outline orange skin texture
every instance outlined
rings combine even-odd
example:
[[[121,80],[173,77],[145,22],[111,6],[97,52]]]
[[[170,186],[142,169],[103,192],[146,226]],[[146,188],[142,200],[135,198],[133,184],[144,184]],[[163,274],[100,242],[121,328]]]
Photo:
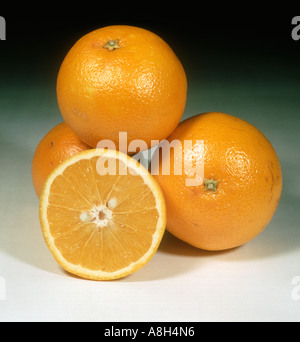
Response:
[[[55,168],[64,161],[77,153],[90,149],[90,147],[81,141],[67,125],[64,122],[54,127],[41,141],[37,147],[33,158],[32,167],[32,179],[35,191],[39,198],[42,190],[42,189],[48,177]]]
[[[162,189],[166,199],[167,209],[168,230],[178,238],[198,248],[215,251],[224,250],[243,245],[261,233],[271,220],[276,210],[280,200],[282,189],[282,174],[279,160],[273,147],[264,135],[255,127],[243,120],[223,113],[205,113],[191,118],[182,122],[167,140],[179,139],[183,145],[183,140],[193,140],[193,149],[185,154],[183,149],[180,150],[179,157],[185,159],[192,158],[193,166],[204,157],[204,178],[218,180],[216,191],[206,190],[205,184],[198,186],[186,186],[185,180],[192,176],[182,175],[174,175],[174,154],[171,153],[171,175],[162,175],[161,170],[164,160],[160,165],[160,173],[155,177]],[[197,154],[196,140],[204,140],[204,152]]]
[[[159,140],[167,138],[175,129],[180,121],[185,108],[187,92],[187,81],[185,72],[181,63],[168,44],[155,34],[145,29],[129,26],[118,25],[105,27],[94,31],[79,39],[66,56],[59,71],[57,82],[57,94],[58,102],[63,118],[80,139],[92,147],[96,147],[99,141],[105,139],[112,140],[119,150],[119,132],[128,132],[128,146],[132,140],[141,139],[147,143],[147,148],[151,147],[151,140]],[[117,40],[120,47],[110,51],[103,46],[110,41]]]

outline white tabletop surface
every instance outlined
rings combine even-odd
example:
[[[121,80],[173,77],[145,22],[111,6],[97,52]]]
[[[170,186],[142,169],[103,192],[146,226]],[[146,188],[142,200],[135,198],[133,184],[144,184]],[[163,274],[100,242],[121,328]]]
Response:
[[[56,263],[45,245],[40,228],[38,214],[38,201],[31,185],[31,160],[38,138],[53,124],[45,120],[44,130],[39,122],[24,126],[16,121],[8,123],[5,130],[1,125],[1,169],[0,174],[1,190],[0,199],[1,217],[0,240],[0,321],[187,321],[239,321],[300,320],[300,289],[298,290],[300,271],[299,180],[295,181],[294,188],[286,184],[280,205],[271,223],[261,235],[244,246],[227,252],[215,253],[201,251],[182,242],[167,233],[157,253],[145,267],[133,274],[121,280],[109,282],[97,282],[79,279],[64,272]],[[288,146],[281,146],[280,150],[284,166],[285,178],[299,176],[299,160],[284,152],[288,150]]]

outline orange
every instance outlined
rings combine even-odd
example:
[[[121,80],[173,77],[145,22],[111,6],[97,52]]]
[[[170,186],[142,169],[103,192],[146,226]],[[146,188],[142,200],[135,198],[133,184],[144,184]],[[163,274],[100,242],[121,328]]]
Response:
[[[97,280],[105,280],[121,278],[136,271],[149,262],[160,244],[166,225],[166,210],[164,198],[160,188],[150,173],[135,160],[120,152],[109,150],[98,149],[85,151],[75,155],[58,166],[49,177],[42,192],[40,203],[40,220],[45,241],[57,262],[67,271],[80,277]]]
[[[119,148],[119,132],[127,132],[128,145],[133,140],[139,139],[146,142],[145,148],[151,147],[150,140],[160,140],[169,136],[179,123],[185,108],[187,91],[187,81],[185,72],[181,63],[173,51],[165,41],[155,34],[147,30],[136,27],[119,25],[101,28],[90,33],[78,40],[68,53],[61,66],[57,81],[57,97],[62,116],[79,138],[92,147],[96,147],[100,140],[108,139],[113,141],[117,149]],[[124,146],[120,150],[124,151],[128,146]]]
[[[256,128],[242,119],[222,113],[205,113],[191,118],[181,123],[169,138],[170,143],[176,139],[181,143],[177,153],[172,150],[170,161],[170,175],[162,175],[162,168],[169,158],[164,158],[160,163],[159,168],[154,171],[160,174],[155,177],[162,189],[165,196],[167,208],[167,227],[170,232],[180,239],[196,247],[207,250],[224,250],[243,245],[261,233],[269,223],[276,210],[280,199],[282,188],[282,177],[280,164],[274,148],[264,135]],[[188,184],[196,174],[196,167],[204,164],[204,177],[202,184]],[[174,154],[177,160],[183,159],[182,175],[176,175],[174,171]],[[184,141],[193,141],[191,146],[184,149]],[[190,163],[194,168],[184,168]]]
[[[40,142],[34,154],[32,165],[32,176],[33,184],[37,195],[39,198],[44,184],[50,174],[61,162],[75,154],[85,150],[90,149],[90,147],[77,138],[73,131],[64,123],[61,123],[53,128]]]

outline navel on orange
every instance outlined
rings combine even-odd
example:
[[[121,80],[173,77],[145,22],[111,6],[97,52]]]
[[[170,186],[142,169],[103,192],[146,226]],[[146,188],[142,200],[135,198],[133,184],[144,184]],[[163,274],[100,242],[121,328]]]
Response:
[[[186,120],[180,124],[168,139],[170,142],[178,140],[183,148],[178,149],[176,155],[172,149],[170,160],[165,158],[160,163],[156,178],[164,193],[167,207],[167,227],[170,232],[180,239],[198,248],[209,250],[224,250],[243,245],[261,233],[271,220],[277,208],[280,199],[282,187],[282,177],[280,163],[275,151],[268,139],[255,127],[242,119],[222,113],[205,113]],[[204,167],[204,179],[197,185],[187,186],[197,175],[190,172],[202,163]],[[192,165],[193,168],[183,169],[181,174],[175,172],[174,165],[174,159],[183,160],[185,165]],[[162,168],[166,162],[170,167],[170,174],[163,175]],[[186,140],[191,142],[190,148],[184,148]]]
[[[43,234],[46,242],[56,261],[67,271],[84,278],[99,280],[109,280],[123,277],[139,269],[149,261],[157,250],[165,230],[166,220],[166,211],[164,198],[159,186],[149,172],[135,160],[122,153],[110,150],[97,149],[81,152],[64,162],[54,170],[46,182],[40,200],[40,218]]]
[[[187,92],[187,80],[183,66],[169,45],[157,35],[147,30],[137,27],[122,25],[115,25],[101,28],[89,33],[77,41],[64,59],[59,72],[57,82],[57,98],[61,113],[64,119],[80,139],[92,147],[96,147],[99,141],[108,139],[113,141],[118,149],[119,145],[119,132],[128,132],[128,146],[131,141],[139,139],[145,141],[150,149],[152,140],[161,140],[167,138],[179,123],[185,108]]]

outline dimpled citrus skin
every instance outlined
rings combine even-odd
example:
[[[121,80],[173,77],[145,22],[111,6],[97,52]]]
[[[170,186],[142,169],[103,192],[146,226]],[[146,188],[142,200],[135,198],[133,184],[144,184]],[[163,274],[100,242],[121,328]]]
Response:
[[[37,195],[39,198],[44,184],[50,174],[57,166],[70,157],[80,152],[90,149],[90,147],[81,141],[67,125],[63,122],[54,127],[41,141],[37,147],[34,156],[32,164],[32,176],[33,184]]]
[[[193,149],[184,155],[184,159],[193,158],[194,165],[204,157],[204,173],[205,179],[218,181],[215,191],[207,190],[205,184],[198,186],[186,186],[185,181],[188,177],[184,172],[182,176],[174,176],[173,157],[171,154],[171,175],[159,175],[155,177],[162,189],[165,196],[167,207],[168,230],[178,238],[196,247],[207,250],[224,250],[243,245],[261,233],[269,223],[279,203],[282,189],[282,176],[279,160],[271,144],[259,130],[250,124],[236,117],[221,113],[205,113],[191,118],[181,123],[169,138],[169,142],[178,138],[183,144],[183,140],[193,140]],[[196,140],[204,140],[204,153],[200,153],[195,144]]]
[[[155,34],[145,29],[129,26],[119,25],[105,27],[94,31],[81,38],[68,53],[61,66],[57,81],[57,93],[58,103],[63,117],[79,138],[91,146],[96,147],[99,141],[105,139],[112,140],[118,149],[119,141],[119,132],[128,132],[128,143],[135,139],[142,139],[150,147],[151,140],[161,140],[170,135],[179,123],[185,108],[187,91],[187,82],[185,72],[179,60],[167,43]],[[111,41],[117,41],[118,48],[110,50],[106,44]]]

